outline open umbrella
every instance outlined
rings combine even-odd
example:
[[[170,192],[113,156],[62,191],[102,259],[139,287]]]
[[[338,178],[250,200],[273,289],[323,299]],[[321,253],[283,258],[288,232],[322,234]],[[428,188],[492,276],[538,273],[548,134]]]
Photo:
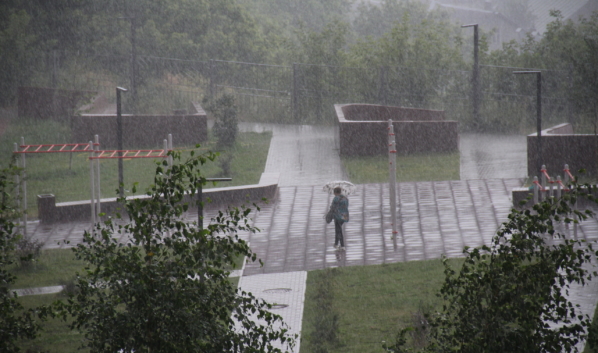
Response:
[[[355,185],[348,181],[333,181],[326,183],[323,188],[323,191],[325,191],[331,194],[333,194],[335,188],[337,187],[341,187],[342,191],[343,194],[347,196],[355,192]]]

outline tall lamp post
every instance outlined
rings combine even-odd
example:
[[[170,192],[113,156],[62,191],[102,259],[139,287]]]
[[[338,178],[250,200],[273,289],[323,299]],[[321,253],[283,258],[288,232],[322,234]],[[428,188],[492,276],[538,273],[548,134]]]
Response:
[[[125,92],[129,91],[125,88],[120,87],[116,87],[116,94],[117,116],[117,142],[118,156],[122,158],[123,143],[123,134],[121,102],[121,92]],[[123,186],[124,182],[123,167],[123,162],[121,158],[118,158],[118,171],[119,193],[120,197],[124,197],[124,190]]]
[[[543,164],[542,142],[541,135],[542,127],[541,129],[542,121],[542,109],[541,100],[542,96],[541,83],[541,71],[514,71],[513,74],[536,74],[537,82],[537,100],[536,104],[537,110],[537,170],[541,170]]]
[[[469,27],[473,27],[474,31],[474,64],[473,69],[472,90],[473,110],[473,114],[474,124],[478,129],[480,126],[479,110],[480,102],[480,93],[479,70],[479,58],[478,54],[479,50],[479,43],[478,24],[469,24],[460,26],[463,28]]]

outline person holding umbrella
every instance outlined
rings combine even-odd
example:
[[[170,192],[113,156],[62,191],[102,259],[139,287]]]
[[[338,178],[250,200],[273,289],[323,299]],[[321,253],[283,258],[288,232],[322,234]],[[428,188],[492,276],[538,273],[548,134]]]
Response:
[[[344,223],[349,221],[348,203],[348,198],[342,194],[343,189],[339,186],[334,188],[334,194],[335,196],[330,207],[330,212],[334,220],[335,226],[335,248],[342,250],[345,249],[343,236],[342,227]]]

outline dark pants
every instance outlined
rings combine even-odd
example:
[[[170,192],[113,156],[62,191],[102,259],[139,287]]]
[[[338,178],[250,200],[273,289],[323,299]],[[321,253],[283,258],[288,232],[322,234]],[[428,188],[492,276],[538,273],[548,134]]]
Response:
[[[334,220],[335,226],[335,246],[339,245],[339,243],[341,247],[344,247],[344,242],[342,230],[342,224],[345,223],[340,221],[336,219]]]

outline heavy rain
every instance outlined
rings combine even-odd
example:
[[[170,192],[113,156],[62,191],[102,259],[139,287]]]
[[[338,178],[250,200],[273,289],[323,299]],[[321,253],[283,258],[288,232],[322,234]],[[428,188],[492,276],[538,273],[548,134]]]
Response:
[[[0,300],[0,345],[0,351],[51,352],[100,351],[219,352],[223,351],[290,352],[399,352],[412,351],[513,352],[535,348],[541,352],[592,351],[592,321],[598,298],[598,282],[589,276],[595,261],[590,245],[598,239],[598,224],[591,214],[597,209],[591,197],[598,173],[598,0],[141,0],[5,0],[0,3]],[[479,303],[466,296],[471,288],[479,288]],[[519,232],[535,245],[516,245]],[[270,319],[250,312],[278,314]]]

